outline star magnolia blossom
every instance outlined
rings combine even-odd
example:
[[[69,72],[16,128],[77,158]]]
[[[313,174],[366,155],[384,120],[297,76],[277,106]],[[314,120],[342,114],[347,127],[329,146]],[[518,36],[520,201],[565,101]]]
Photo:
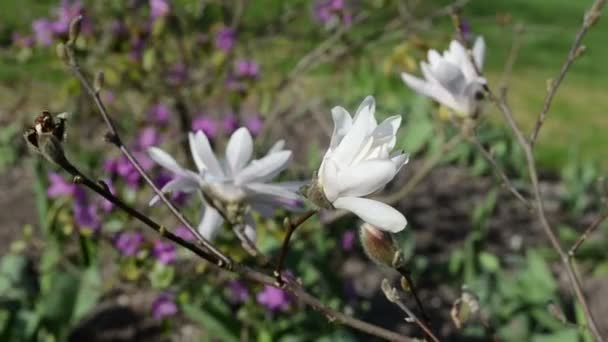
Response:
[[[194,172],[183,168],[170,155],[158,148],[153,147],[148,150],[151,158],[160,165],[173,173],[175,178],[160,189],[164,192],[172,192],[179,191],[189,193],[205,189],[207,194],[211,194],[213,198],[227,204],[248,204],[255,210],[266,216],[271,216],[276,208],[299,198],[296,192],[298,184],[288,183],[268,183],[274,178],[286,167],[291,157],[291,151],[283,149],[284,141],[278,141],[263,158],[251,160],[253,152],[253,142],[251,134],[245,127],[241,127],[233,133],[227,144],[225,161],[220,162],[213,151],[206,135],[201,131],[189,134],[189,141],[191,150],[198,172]],[[211,240],[215,238],[224,220],[221,214],[206,202],[203,217],[198,227],[199,232],[207,239]],[[245,233],[251,241],[255,243],[256,234],[252,215],[248,213],[243,218],[245,225]],[[149,204],[153,205],[159,200],[156,195]]]
[[[388,205],[374,200],[362,198],[383,188],[388,182],[392,180],[400,169],[408,160],[407,154],[402,153],[390,154],[396,143],[396,134],[401,122],[401,117],[397,115],[388,118],[378,125],[374,116],[375,108],[375,102],[373,97],[369,96],[361,104],[353,119],[343,107],[335,107],[332,111],[334,127],[329,148],[324,157],[317,176],[317,185],[323,192],[325,198],[333,207],[349,210],[365,221],[389,232],[398,232],[405,228],[407,221],[401,213]]]
[[[421,62],[421,68],[425,81],[403,72],[401,76],[405,83],[416,92],[432,98],[438,102],[450,108],[461,115],[470,116],[477,114],[480,108],[481,101],[484,97],[484,88],[486,84],[486,79],[478,74],[466,50],[460,42],[455,40],[450,43],[450,48],[441,55],[435,50],[428,50],[428,63]],[[472,54],[478,71],[482,70],[485,54],[485,43],[482,37],[478,37],[473,47]]]

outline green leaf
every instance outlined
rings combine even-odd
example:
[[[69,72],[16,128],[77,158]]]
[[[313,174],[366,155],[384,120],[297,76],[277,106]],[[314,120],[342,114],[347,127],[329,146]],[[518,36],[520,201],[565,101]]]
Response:
[[[534,342],[569,342],[578,341],[578,333],[576,329],[571,328],[567,328],[552,334],[541,334],[533,335],[531,341]]]
[[[187,303],[182,305],[182,310],[187,317],[200,324],[209,335],[222,341],[238,341],[238,330],[231,318],[218,313],[212,313],[204,310],[192,304]],[[233,326],[228,326],[229,324]]]
[[[495,255],[488,252],[481,252],[479,255],[479,262],[482,268],[489,272],[495,272],[499,271],[500,267],[500,264],[498,259]]]
[[[152,270],[149,275],[149,278],[151,282],[152,287],[159,289],[163,289],[168,287],[171,285],[175,275],[175,271],[174,267],[157,262],[156,262]]]
[[[72,315],[72,322],[75,323],[81,319],[86,314],[96,305],[102,293],[102,282],[99,270],[94,264],[82,272],[80,283],[74,306],[74,311]]]

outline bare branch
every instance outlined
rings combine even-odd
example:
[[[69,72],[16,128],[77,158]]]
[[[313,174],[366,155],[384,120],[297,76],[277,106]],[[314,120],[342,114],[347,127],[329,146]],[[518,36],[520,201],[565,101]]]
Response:
[[[608,218],[608,211],[599,216],[586,228],[584,232],[577,240],[573,245],[568,252],[569,257],[572,258],[574,257],[576,252],[580,247],[593,232]]]

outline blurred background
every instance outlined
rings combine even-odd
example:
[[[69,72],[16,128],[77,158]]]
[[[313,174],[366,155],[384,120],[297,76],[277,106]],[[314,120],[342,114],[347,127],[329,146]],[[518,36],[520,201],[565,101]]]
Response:
[[[110,0],[106,1],[0,0],[0,208],[0,340],[207,340],[307,341],[312,340],[369,340],[366,336],[332,323],[279,289],[246,283],[200,264],[191,255],[162,240],[107,203],[71,185],[69,177],[29,152],[21,135],[41,111],[70,112],[66,149],[73,162],[93,177],[106,180],[114,192],[171,228],[181,229],[164,208],[147,208],[151,193],[134,170],[103,138],[106,131],[95,107],[56,55],[55,45],[67,39],[70,19],[83,14],[82,32],[75,46],[85,72],[104,71],[106,83],[101,95],[128,144],[160,185],[172,177],[153,165],[145,153],[147,147],[160,146],[186,165],[189,157],[184,151],[186,132],[202,129],[220,151],[235,128],[245,125],[254,134],[259,155],[280,138],[294,151],[294,160],[282,178],[307,180],[318,167],[333,128],[329,110],[338,104],[353,112],[366,95],[376,96],[378,116],[404,115],[399,147],[410,153],[410,162],[384,192],[409,220],[408,229],[397,237],[437,334],[449,340],[564,341],[589,340],[580,306],[573,301],[564,272],[535,219],[501,184],[475,146],[462,142],[445,149],[446,143],[460,131],[446,116],[445,109],[411,91],[400,81],[400,71],[420,75],[418,67],[429,49],[444,50],[457,36],[450,13],[459,8],[463,37],[470,43],[481,34],[487,43],[485,73],[493,89],[506,84],[509,102],[525,133],[532,129],[552,77],[558,74],[591,1],[543,0],[483,1],[295,0],[206,1],[202,0]],[[559,90],[535,148],[548,215],[567,249],[605,207],[608,130],[608,74],[603,66],[608,54],[608,23],[601,19],[584,39],[585,54],[577,59]],[[367,260],[358,241],[358,221],[352,216],[337,217],[325,212],[298,231],[287,265],[291,272],[301,278],[304,286],[333,308],[410,336],[422,336],[383,296],[378,287],[382,278],[395,276]],[[590,237],[576,254],[587,297],[604,334],[608,337],[608,268],[605,224]],[[525,160],[499,113],[489,104],[477,128],[478,137],[520,189],[529,189]],[[277,212],[277,220],[259,219],[258,245],[262,251],[275,258],[284,233],[279,223],[285,212]],[[449,315],[455,302],[461,297],[463,285],[481,306],[457,328]],[[217,245],[242,262],[255,264],[228,229],[220,235]],[[172,198],[193,222],[199,221],[199,199],[176,193]],[[408,183],[430,159],[435,161],[418,183]],[[413,187],[400,194],[406,183]]]

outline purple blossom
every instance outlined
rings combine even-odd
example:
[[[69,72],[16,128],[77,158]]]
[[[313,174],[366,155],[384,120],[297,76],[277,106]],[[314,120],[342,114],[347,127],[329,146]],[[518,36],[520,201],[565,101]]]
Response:
[[[212,139],[216,137],[218,133],[218,122],[211,117],[204,114],[200,114],[196,116],[192,122],[192,131],[203,131],[208,138]]]
[[[258,79],[260,71],[259,66],[257,62],[253,60],[242,59],[235,62],[235,68],[234,72],[237,77],[247,79]]]
[[[462,20],[461,18],[459,25],[459,29],[462,34],[464,39],[467,40],[467,41],[471,39],[472,35],[472,29],[469,21],[465,18],[463,18]]]
[[[289,307],[291,299],[288,293],[281,289],[270,285],[265,285],[263,290],[257,294],[256,298],[258,303],[265,306],[268,310],[273,311],[286,311]]]
[[[319,0],[315,2],[314,10],[314,14],[317,20],[326,25],[330,25],[335,22],[345,25],[350,25],[352,22],[352,14],[351,10],[345,0]]]
[[[157,130],[153,126],[149,126],[142,129],[138,137],[138,148],[144,150],[149,147],[154,146],[160,143],[161,138]]]
[[[178,307],[174,300],[174,295],[167,293],[162,293],[153,301],[152,306],[152,314],[155,320],[161,320],[166,319],[175,315],[178,313]]]
[[[189,229],[184,226],[179,226],[175,229],[174,234],[177,236],[187,241],[191,242],[195,240],[195,236],[194,235]]]
[[[263,128],[264,122],[262,118],[259,114],[249,115],[245,120],[245,126],[248,128],[252,135],[257,135],[261,132]]]
[[[177,257],[177,252],[175,247],[172,243],[163,241],[158,239],[154,244],[153,249],[153,255],[157,260],[159,262],[166,265],[173,263]]]
[[[83,7],[81,1],[73,1],[63,0],[60,6],[57,10],[57,15],[56,19],[52,24],[53,30],[56,34],[60,35],[64,35],[68,33],[70,24],[72,20],[78,16],[83,14]],[[82,29],[87,30],[88,23],[84,19],[81,25]]]
[[[101,207],[104,212],[108,213],[112,211],[114,207],[114,204],[108,200],[104,198],[101,203]],[[106,179],[105,181],[104,179],[105,184],[107,185],[110,192],[113,196],[116,192],[112,182],[110,179]]]
[[[343,250],[348,251],[352,250],[356,239],[356,235],[354,231],[353,230],[349,230],[343,233],[341,240],[341,246]]]
[[[233,47],[235,43],[236,39],[236,32],[234,29],[227,27],[223,27],[216,33],[215,38],[215,47],[226,52],[230,51]]]
[[[231,134],[239,127],[239,123],[237,117],[233,114],[230,113],[225,115],[224,116],[222,120],[222,126],[226,134]]]
[[[227,287],[230,293],[230,298],[233,302],[238,304],[246,302],[250,297],[249,291],[245,285],[241,282],[237,280],[233,280],[228,283]]]
[[[162,103],[157,103],[157,104],[151,107],[149,111],[151,118],[158,123],[159,123],[163,124],[168,122],[170,118],[171,114],[171,109],[166,105]]]
[[[115,247],[119,250],[122,255],[127,256],[132,256],[136,255],[144,241],[144,237],[142,233],[138,232],[123,232],[118,235],[115,241]]]
[[[75,199],[73,208],[74,214],[74,218],[77,225],[81,228],[87,228],[96,231],[100,228],[101,222],[97,213],[97,205],[89,203],[86,194],[82,188],[76,188],[74,195]]]
[[[62,176],[57,173],[49,173],[48,177],[50,182],[49,188],[47,189],[47,193],[48,197],[53,198],[64,196],[74,196],[77,186],[74,184],[65,180]]]
[[[176,86],[183,84],[187,79],[188,77],[188,71],[185,64],[179,63],[181,64],[176,64],[172,66],[167,75],[167,82],[169,85]]]
[[[34,37],[30,35],[22,35],[16,32],[12,34],[12,38],[13,44],[21,48],[28,48],[32,47],[35,41]]]
[[[53,32],[53,25],[51,21],[47,19],[39,19],[32,22],[32,26],[37,44],[45,47],[51,45],[53,42],[54,37]]]
[[[168,1],[166,0],[149,0],[150,12],[151,18],[155,19],[166,16],[168,15],[170,11],[170,7]]]

